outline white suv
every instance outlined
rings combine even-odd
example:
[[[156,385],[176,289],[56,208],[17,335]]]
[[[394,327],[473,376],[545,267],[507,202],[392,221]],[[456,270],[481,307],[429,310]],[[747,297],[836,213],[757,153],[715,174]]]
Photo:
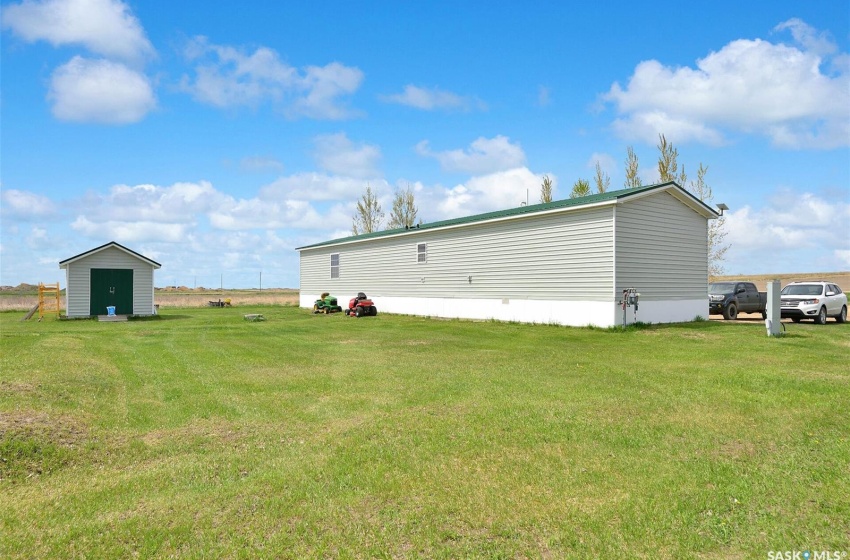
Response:
[[[791,318],[795,323],[805,318],[812,318],[816,324],[825,324],[828,316],[834,317],[837,322],[844,323],[847,317],[847,297],[837,285],[823,281],[802,281],[789,283],[781,290],[781,318]]]

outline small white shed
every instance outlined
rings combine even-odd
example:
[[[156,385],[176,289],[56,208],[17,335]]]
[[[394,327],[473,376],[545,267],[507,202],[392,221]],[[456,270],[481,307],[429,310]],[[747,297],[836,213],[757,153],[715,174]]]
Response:
[[[154,270],[161,268],[160,264],[113,241],[60,262],[59,267],[66,270],[66,316],[71,317],[82,317],[107,315],[107,307],[114,306],[116,315],[135,315],[142,316],[155,314],[154,299]]]
[[[622,292],[633,287],[640,295],[638,314],[630,307],[626,320],[659,323],[691,321],[697,316],[708,317],[708,220],[718,218],[718,213],[675,183],[669,182],[425,224],[408,229],[395,229],[333,240],[297,248],[300,253],[300,307],[311,307],[322,292],[330,292],[344,302],[361,290],[374,300],[379,312],[455,318],[486,319],[582,326],[612,326],[623,322]]]

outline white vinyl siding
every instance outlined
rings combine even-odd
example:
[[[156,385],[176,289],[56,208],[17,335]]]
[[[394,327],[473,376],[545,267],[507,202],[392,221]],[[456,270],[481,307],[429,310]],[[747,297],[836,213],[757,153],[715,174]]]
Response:
[[[347,273],[333,284],[336,296],[343,297],[362,291],[374,297],[502,298],[607,301],[613,300],[613,207],[602,207],[552,214],[528,216],[495,222],[476,223],[460,227],[420,231],[333,246],[301,249],[301,292],[320,293],[329,289],[326,268],[329,254],[338,252],[347,264]],[[422,266],[416,261],[409,258],[411,243],[427,245],[427,267]]]
[[[133,269],[133,314],[148,315],[153,314],[154,268],[150,264],[114,247],[108,247],[100,251],[74,261],[67,265],[66,278],[67,285],[66,294],[66,313],[68,317],[90,316],[90,283],[91,269]]]
[[[708,287],[707,220],[668,193],[658,193],[619,205],[616,210],[616,294],[618,298],[624,289],[635,287],[641,295],[641,300],[687,300],[707,298]]]

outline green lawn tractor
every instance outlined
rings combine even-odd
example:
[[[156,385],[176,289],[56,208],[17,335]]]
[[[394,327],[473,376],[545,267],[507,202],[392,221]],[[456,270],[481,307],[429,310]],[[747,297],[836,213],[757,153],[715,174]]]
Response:
[[[326,292],[321,294],[320,298],[314,302],[313,313],[321,313],[328,314],[342,311],[342,307],[338,305],[338,301],[336,297],[330,296],[330,294]]]

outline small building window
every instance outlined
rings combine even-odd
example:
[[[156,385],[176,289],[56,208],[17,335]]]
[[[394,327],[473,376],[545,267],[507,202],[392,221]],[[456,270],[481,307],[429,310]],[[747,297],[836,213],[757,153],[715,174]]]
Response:
[[[339,277],[339,264],[340,258],[339,260],[340,254],[330,254],[330,278],[334,279]]]
[[[417,263],[427,263],[427,243],[421,243],[417,245]]]

